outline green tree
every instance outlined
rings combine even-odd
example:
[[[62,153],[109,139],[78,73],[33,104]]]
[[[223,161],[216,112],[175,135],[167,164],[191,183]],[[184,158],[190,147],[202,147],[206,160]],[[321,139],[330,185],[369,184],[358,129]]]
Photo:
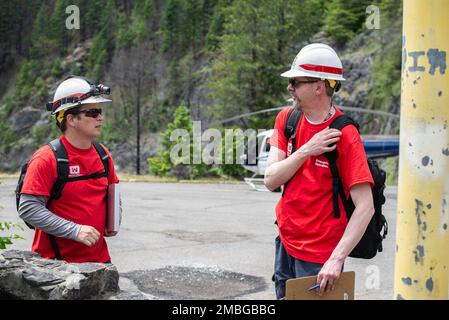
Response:
[[[219,0],[211,16],[210,27],[209,25],[208,31],[206,35],[206,46],[209,51],[214,51],[219,49],[220,39],[224,32],[225,16],[225,8],[230,5],[231,0]]]
[[[52,48],[54,52],[61,54],[67,54],[67,48],[73,31],[66,28],[66,23],[67,15],[65,11],[67,7],[72,4],[73,0],[56,0],[53,11],[49,21],[49,30],[47,34],[46,34],[48,38],[52,40],[54,48]]]
[[[132,11],[131,15],[129,16],[124,12],[119,14],[119,17],[117,23],[117,39],[118,47],[123,47],[138,46],[140,42],[142,42],[148,32],[148,24],[153,13],[153,0],[140,0],[135,2]]]
[[[94,80],[99,80],[101,77],[111,57],[115,47],[114,32],[116,22],[115,20],[116,10],[115,3],[113,0],[109,0],[101,7],[100,14],[96,13],[96,20],[92,16],[92,10],[91,6],[86,12],[86,21],[85,23],[87,28],[92,27],[94,34],[92,41],[92,45],[86,65],[87,76]],[[98,3],[97,4],[92,7],[96,7]]]
[[[51,25],[48,23],[51,18],[51,14],[52,10],[50,5],[45,2],[43,2],[38,11],[32,28],[31,39],[31,45],[29,57],[31,59],[40,59],[44,60],[45,57],[51,56],[53,46],[48,36],[51,32]]]
[[[371,39],[371,45],[374,49],[376,53],[371,69],[371,73],[374,80],[374,84],[370,89],[368,96],[367,103],[374,109],[398,114],[400,109],[401,73],[402,41],[401,33],[402,29],[402,2],[391,0],[382,0],[379,6],[381,17],[381,28],[374,33]],[[383,134],[399,134],[399,124],[397,119],[389,118],[387,122],[381,124],[381,128],[372,128],[371,131]]]
[[[349,40],[353,38],[356,34],[360,32],[364,25],[366,18],[366,7],[374,3],[370,0],[335,0],[327,3],[327,14],[325,18],[325,24],[323,28],[327,35],[339,45],[344,45]]]
[[[188,109],[184,106],[179,106],[174,113],[174,118],[173,122],[169,123],[166,130],[161,135],[160,150],[157,157],[147,159],[148,160],[150,171],[154,174],[160,176],[165,176],[172,172],[175,167],[179,172],[192,171],[187,168],[192,162],[193,141],[192,143],[191,139],[193,131],[192,126],[192,120]],[[187,143],[189,152],[179,157],[179,161],[174,163],[170,156],[170,152],[175,144]],[[185,136],[179,136],[177,141],[171,141],[171,136],[176,129],[182,129],[186,131],[187,135]],[[190,178],[191,172],[188,175]]]
[[[206,58],[205,55],[205,44],[212,14],[217,3],[217,0],[196,0],[190,1],[172,0],[168,0],[164,9],[160,30],[164,58],[168,61],[167,74],[168,81],[176,83],[176,86],[169,86],[166,91],[167,95],[166,103],[167,107],[178,105],[182,103],[192,110],[196,108],[200,113],[201,107],[192,105],[192,97],[202,78],[201,66]]]
[[[51,7],[44,2],[40,6],[33,24],[31,35],[31,46],[27,58],[21,63],[16,80],[16,84],[15,99],[19,102],[21,102],[28,98],[32,93],[34,84],[39,74],[41,74],[44,69],[45,62],[47,61],[46,57],[51,56],[52,52],[52,47],[51,42],[47,37],[47,35],[50,31],[49,22],[51,11]]]
[[[134,2],[130,15],[123,13],[118,20],[117,43],[118,51],[115,56],[114,65],[111,69],[118,75],[114,78],[119,87],[120,97],[120,101],[125,112],[125,121],[130,121],[131,126],[135,129],[135,135],[136,139],[135,144],[136,155],[135,162],[136,174],[141,174],[141,138],[145,128],[142,124],[142,115],[149,115],[148,109],[150,108],[147,97],[153,94],[155,79],[154,71],[156,67],[154,60],[156,54],[153,42],[155,41],[153,33],[148,31],[151,26],[151,20],[154,15],[152,0],[140,0]]]
[[[171,56],[176,56],[177,53],[185,51],[183,49],[184,41],[182,36],[184,23],[183,5],[186,1],[178,0],[168,0],[164,11],[163,20],[161,28],[163,40],[163,50],[169,52]]]
[[[281,105],[286,97],[285,88],[287,83],[278,75],[289,66],[292,58],[297,52],[296,45],[307,39],[314,33],[318,31],[322,20],[319,16],[323,12],[318,9],[322,1],[288,1],[252,0],[248,1],[236,0],[230,6],[222,8],[225,20],[224,25],[223,35],[217,38],[211,35],[210,38],[220,42],[220,48],[212,52],[213,59],[210,75],[212,95],[216,108],[215,117],[227,118],[243,112],[249,112]],[[252,127],[266,127],[270,125],[265,118],[259,117],[260,123],[252,121]],[[310,12],[309,17],[302,12]]]

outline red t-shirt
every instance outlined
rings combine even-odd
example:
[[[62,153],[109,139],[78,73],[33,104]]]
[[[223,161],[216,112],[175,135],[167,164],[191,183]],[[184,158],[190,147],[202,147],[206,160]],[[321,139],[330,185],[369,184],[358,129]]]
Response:
[[[280,237],[288,254],[298,259],[309,262],[325,264],[342,237],[347,225],[347,218],[340,198],[339,201],[341,217],[336,219],[333,213],[332,190],[332,176],[327,158],[323,155],[315,157],[311,155],[299,169],[288,184],[276,207],[276,214]],[[369,182],[373,187],[374,183],[367,163],[366,156],[360,135],[355,127],[351,125],[343,128],[341,137],[337,145],[338,154],[337,165],[346,196],[354,185]],[[333,119],[342,113],[337,107],[335,114],[326,122],[319,124],[312,124],[302,115],[297,127],[296,144],[296,150],[311,139],[315,134],[329,126]],[[287,141],[284,135],[284,128],[290,108],[285,108],[277,116],[273,133],[270,139],[270,144],[287,153]]]
[[[94,179],[67,182],[64,187],[60,198],[51,202],[49,208],[51,212],[65,219],[78,224],[92,226],[100,232],[101,236],[99,240],[94,246],[90,247],[76,241],[60,237],[56,238],[62,258],[68,262],[106,262],[110,260],[107,244],[104,238],[106,215],[106,194],[108,184],[118,183],[118,179],[115,173],[113,161],[110,152],[106,150],[109,156],[109,177]],[[46,145],[37,151],[30,160],[21,193],[26,194],[49,197],[52,188],[57,179],[56,159],[50,147]],[[61,135],[61,140],[66,149],[69,162],[69,177],[90,175],[99,172],[104,172],[104,167],[99,155],[93,145],[88,150],[79,149],[70,144],[65,137]],[[48,235],[40,230],[36,229],[31,251],[39,253],[44,258],[55,258],[54,253],[52,249]]]

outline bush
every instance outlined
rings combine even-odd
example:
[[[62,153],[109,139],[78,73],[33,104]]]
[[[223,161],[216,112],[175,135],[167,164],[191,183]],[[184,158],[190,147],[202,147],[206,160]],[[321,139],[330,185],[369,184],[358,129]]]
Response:
[[[158,176],[165,176],[170,172],[171,168],[172,167],[170,162],[168,161],[167,161],[166,157],[161,156],[159,157],[148,158],[147,160],[149,165],[149,168],[150,172]]]
[[[170,152],[174,143],[170,139],[173,132],[177,129],[185,129],[191,138],[192,134],[192,120],[190,116],[189,110],[184,106],[179,106],[174,113],[174,119],[172,123],[169,123],[165,132],[161,134],[162,139],[161,142],[160,150],[157,157],[148,159],[149,167],[152,173],[160,176],[164,176],[168,174],[173,168],[175,166],[182,165],[179,163],[172,163],[170,156]],[[179,166],[172,174],[176,175],[176,172],[181,172]],[[190,151],[192,150],[192,142],[190,141],[188,147]],[[183,159],[183,162],[192,163],[187,159]],[[182,139],[181,136],[178,140]],[[190,153],[190,157],[192,152]]]
[[[379,163],[380,167],[386,171],[386,183],[384,183],[388,186],[397,186],[398,184],[398,174],[399,158],[397,157],[389,157],[391,158],[381,159],[380,158]]]
[[[56,77],[54,78],[59,78],[63,73],[63,71],[62,64],[60,59],[56,59],[53,64],[50,72],[51,76]]]
[[[179,106],[174,113],[174,121],[168,124],[166,131],[161,134],[162,139],[161,141],[160,150],[157,156],[147,159],[150,172],[159,176],[166,176],[168,175],[183,179],[190,179],[208,176],[217,176],[220,171],[211,165],[207,165],[203,163],[197,164],[193,164],[193,143],[192,139],[193,135],[192,122],[189,109],[184,106]],[[184,152],[187,147],[188,154],[179,154],[178,159],[171,159],[170,155],[173,147],[182,145],[184,143],[186,144],[183,150]],[[171,136],[174,131],[180,129],[185,130],[187,135],[179,136],[176,141],[171,141]],[[195,152],[201,152],[201,150],[197,151]]]
[[[39,96],[46,97],[48,94],[48,87],[45,81],[40,77],[38,77],[35,82],[34,85],[35,88]]]
[[[10,95],[11,96],[7,96],[5,99],[4,113],[7,115],[12,114],[10,113],[17,109],[18,105],[17,101],[15,97]]]
[[[41,123],[43,124],[38,124],[32,127],[31,131],[31,135],[35,143],[39,144],[45,140],[46,140],[49,135],[50,131],[50,129],[47,124],[45,124]]]
[[[9,152],[12,146],[12,145],[16,139],[16,137],[13,131],[6,121],[6,117],[5,110],[0,110],[0,141],[2,142],[1,147],[3,147],[5,154]]]
[[[17,234],[13,233],[6,236],[0,236],[0,249],[5,250],[7,245],[11,245],[13,243],[12,240],[20,239],[24,240],[24,238]],[[23,231],[23,229],[20,224],[16,223],[6,222],[0,222],[0,232],[8,231],[15,228]]]

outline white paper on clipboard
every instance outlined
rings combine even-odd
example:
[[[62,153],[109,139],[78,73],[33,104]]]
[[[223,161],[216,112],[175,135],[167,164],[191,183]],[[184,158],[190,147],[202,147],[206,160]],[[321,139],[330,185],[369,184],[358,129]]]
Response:
[[[106,231],[110,233],[119,231],[120,223],[121,208],[120,203],[120,189],[119,184],[110,184],[108,187],[107,211],[106,227]]]

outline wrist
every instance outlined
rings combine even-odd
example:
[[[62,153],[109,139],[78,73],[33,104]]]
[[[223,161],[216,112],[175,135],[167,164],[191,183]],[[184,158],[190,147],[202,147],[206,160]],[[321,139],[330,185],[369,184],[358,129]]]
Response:
[[[309,151],[309,150],[306,144],[302,145],[296,152],[298,155],[299,156],[305,159],[309,157],[310,156]]]
[[[77,241],[81,230],[82,225],[76,224],[74,228],[72,239],[73,240]]]
[[[329,259],[339,263],[343,264],[347,256],[347,255],[343,254],[345,253],[340,252],[336,252],[334,251]]]

